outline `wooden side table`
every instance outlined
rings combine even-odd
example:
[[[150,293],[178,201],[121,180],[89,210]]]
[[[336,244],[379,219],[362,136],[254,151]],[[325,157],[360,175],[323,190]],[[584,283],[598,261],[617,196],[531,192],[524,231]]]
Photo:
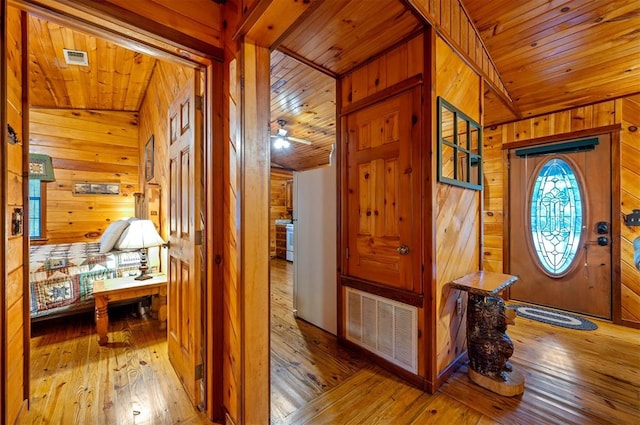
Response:
[[[517,281],[518,277],[500,273],[481,271],[464,276],[448,283],[453,288],[468,292],[467,315],[467,343],[469,362],[469,376],[472,381],[481,386],[504,396],[514,396],[524,392],[524,378],[522,374],[514,370],[508,360],[513,353],[513,343],[506,333],[507,324],[514,324],[515,310],[506,310],[504,301],[498,294]]]
[[[166,327],[167,313],[167,275],[160,273],[155,273],[151,279],[139,281],[134,279],[135,276],[128,276],[117,278],[103,280],[94,282],[93,294],[95,301],[95,318],[97,331],[100,345],[106,345],[108,341],[108,303],[111,301],[128,300],[138,298],[145,296],[154,295],[152,306],[152,313],[161,323],[162,330]]]

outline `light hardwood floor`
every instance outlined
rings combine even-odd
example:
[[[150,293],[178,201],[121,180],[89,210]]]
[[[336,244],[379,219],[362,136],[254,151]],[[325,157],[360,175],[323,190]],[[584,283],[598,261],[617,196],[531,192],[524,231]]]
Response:
[[[334,337],[303,321],[294,319],[292,313],[292,265],[282,260],[272,260],[272,313],[271,388],[272,424],[392,424],[396,425],[423,424],[631,424],[640,424],[640,331],[596,321],[600,328],[595,331],[579,331],[560,328],[521,318],[507,330],[516,347],[511,363],[526,376],[525,391],[522,396],[511,398],[499,396],[473,384],[466,375],[466,367],[461,367],[435,395],[429,395],[407,384],[337,345]]]
[[[296,424],[578,424],[640,424],[640,331],[616,326],[598,320],[599,329],[592,332],[567,330],[520,318],[508,331],[516,347],[511,362],[526,376],[525,393],[519,398],[500,397],[471,383],[463,366],[435,395],[427,394],[405,383],[337,344],[335,337],[303,321],[294,319],[292,313],[292,265],[283,260],[272,260],[271,319],[271,421],[273,425]],[[31,346],[31,409],[26,418],[26,424],[205,424],[209,421],[191,406],[167,358],[166,336],[155,320],[130,316],[131,309],[122,308],[110,314],[109,347],[98,346],[92,315],[88,315],[37,324],[33,328]]]
[[[105,425],[155,424],[210,424],[209,420],[192,406],[177,376],[168,360],[166,332],[159,329],[159,322],[148,317],[132,316],[135,308],[123,306],[109,311],[109,342],[107,346],[99,347],[93,316],[89,314],[81,315],[34,324],[32,328],[31,351],[31,407],[26,418],[26,424]]]

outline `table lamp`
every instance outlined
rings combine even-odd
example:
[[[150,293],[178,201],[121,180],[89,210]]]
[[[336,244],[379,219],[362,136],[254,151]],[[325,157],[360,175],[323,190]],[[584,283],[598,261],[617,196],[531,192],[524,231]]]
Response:
[[[147,219],[132,221],[126,229],[118,243],[118,248],[122,250],[131,249],[140,249],[140,275],[134,278],[136,280],[143,280],[150,279],[153,277],[147,273],[148,269],[147,262],[147,248],[159,246],[165,243],[158,233],[152,221]]]

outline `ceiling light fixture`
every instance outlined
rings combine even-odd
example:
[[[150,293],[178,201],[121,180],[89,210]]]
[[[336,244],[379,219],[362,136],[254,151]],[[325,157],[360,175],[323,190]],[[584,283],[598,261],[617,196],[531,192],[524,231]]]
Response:
[[[289,147],[290,145],[290,143],[286,140],[282,138],[276,138],[274,142],[274,148],[279,149],[284,149]]]

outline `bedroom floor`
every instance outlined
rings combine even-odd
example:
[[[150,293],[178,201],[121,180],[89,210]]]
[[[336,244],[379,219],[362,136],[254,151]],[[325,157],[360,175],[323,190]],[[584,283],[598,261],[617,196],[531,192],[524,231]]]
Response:
[[[25,424],[176,424],[209,424],[208,419],[193,408],[167,357],[167,345],[166,332],[159,329],[158,322],[147,316],[140,316],[133,305],[110,308],[109,343],[105,348],[98,345],[93,314],[84,314],[37,323],[32,326],[31,353],[31,406],[26,418]]]

